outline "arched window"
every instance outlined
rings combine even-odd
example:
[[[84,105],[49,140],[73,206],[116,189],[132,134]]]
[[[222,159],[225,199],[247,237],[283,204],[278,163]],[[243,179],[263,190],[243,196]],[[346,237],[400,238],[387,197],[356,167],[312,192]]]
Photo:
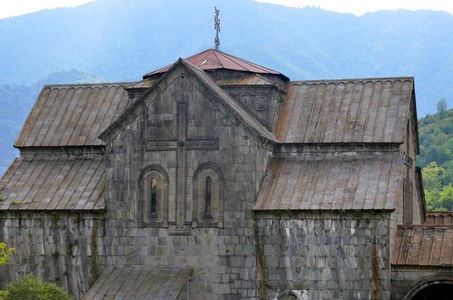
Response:
[[[212,188],[211,177],[209,176],[206,177],[205,188],[205,214],[207,215],[211,215],[211,208],[212,192]]]
[[[151,165],[144,168],[140,174],[138,183],[139,189],[138,216],[139,226],[163,227],[167,227],[168,221],[168,176],[166,171],[162,167],[155,165]]]
[[[153,215],[157,215],[157,180],[154,176],[151,180],[151,185],[150,202],[150,210],[151,218]]]
[[[223,176],[220,168],[216,165],[212,163],[205,163],[198,167],[194,173],[193,182],[193,202],[194,206],[193,215],[193,219],[195,222],[195,226],[216,227],[223,227],[222,208],[222,204]]]

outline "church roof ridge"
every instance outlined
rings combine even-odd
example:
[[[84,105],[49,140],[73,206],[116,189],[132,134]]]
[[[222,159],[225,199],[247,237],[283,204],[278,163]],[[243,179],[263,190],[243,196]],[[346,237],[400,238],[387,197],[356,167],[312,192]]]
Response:
[[[321,84],[332,83],[345,83],[352,82],[350,83],[369,82],[378,82],[395,81],[399,80],[404,81],[409,81],[414,82],[414,77],[412,76],[400,76],[398,77],[385,77],[363,78],[349,78],[343,79],[345,78],[335,79],[327,79],[305,80],[298,80],[288,82],[291,84],[295,84],[299,83],[301,84],[305,83],[310,84],[317,83]]]
[[[127,86],[136,84],[141,81],[133,81],[131,82],[108,82],[88,83],[69,83],[49,84],[43,85],[43,89],[46,88],[59,88],[64,89],[62,88],[88,87],[119,87],[127,87]]]

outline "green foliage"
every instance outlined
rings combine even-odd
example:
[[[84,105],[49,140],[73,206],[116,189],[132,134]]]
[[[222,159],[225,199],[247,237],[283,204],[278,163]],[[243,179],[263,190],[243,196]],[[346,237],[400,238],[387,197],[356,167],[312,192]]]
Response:
[[[0,266],[2,265],[9,264],[9,256],[12,255],[15,250],[15,248],[10,248],[6,249],[7,245],[6,243],[0,243]]]
[[[444,98],[437,103],[438,113],[432,116],[427,116],[419,120],[420,150],[420,155],[417,160],[417,164],[422,167],[423,180],[427,205],[428,210],[435,210],[440,211],[453,210],[453,187],[452,189],[453,178],[453,109],[446,110],[446,103]]]
[[[0,243],[0,266],[2,265],[9,264],[9,256],[11,256],[15,250],[14,248],[10,248],[6,249],[7,245],[6,243]],[[4,300],[7,295],[8,295],[8,291],[4,291],[0,290],[0,300]]]
[[[446,115],[445,114],[447,108],[447,104],[445,98],[440,99],[436,105],[437,111],[439,115],[440,118],[442,118]]]
[[[64,291],[63,288],[57,287],[55,284],[42,282],[40,278],[33,277],[33,274],[30,274],[21,279],[16,279],[16,281],[7,286],[6,290],[8,293],[4,300],[71,300],[72,298],[67,296],[67,292]]]

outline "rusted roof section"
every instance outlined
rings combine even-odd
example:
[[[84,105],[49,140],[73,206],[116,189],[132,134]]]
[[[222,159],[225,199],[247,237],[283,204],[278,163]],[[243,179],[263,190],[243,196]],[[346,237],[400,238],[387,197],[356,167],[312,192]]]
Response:
[[[392,257],[392,265],[432,266],[453,266],[453,226],[439,226],[417,225],[411,226],[399,226],[396,233]]]
[[[130,300],[155,299],[174,299],[178,300],[187,299],[187,285],[193,268],[181,267],[155,267],[133,266],[126,266],[124,267],[109,267],[100,276],[84,298],[84,300],[105,299],[126,299]]]
[[[237,76],[232,78],[219,80],[216,80],[216,83],[221,86],[227,86],[248,85],[270,86],[278,86],[277,84],[270,80],[258,74],[250,74],[252,75]]]
[[[66,146],[94,146],[104,144],[97,136],[125,109],[128,99],[127,92],[123,89],[124,84],[108,84],[57,85],[45,86],[41,92],[21,131],[14,145],[15,147]]]
[[[406,123],[409,115],[410,103],[414,86],[414,78],[370,79],[339,80],[325,81],[301,81],[288,83],[287,92],[287,98],[280,110],[278,122],[275,135],[281,143],[400,143],[404,142]]]
[[[426,215],[425,225],[453,225],[453,211],[446,211],[436,212],[430,211],[432,212],[427,212]]]
[[[104,159],[100,156],[87,158],[71,157],[47,157],[17,158],[4,175],[0,183],[0,210],[101,210],[105,208],[105,172]]]
[[[278,75],[282,77],[286,80],[289,78],[278,72],[228,54],[217,50],[209,49],[184,59],[199,68],[203,70],[207,70],[224,69],[248,72],[262,74],[269,74]],[[173,66],[171,65],[165,67],[147,74],[142,77],[145,79],[154,75],[161,74],[166,72]]]
[[[140,81],[131,83],[131,84],[125,86],[125,89],[144,88],[149,88],[154,84],[156,80],[154,79],[147,79]]]
[[[395,210],[402,185],[401,181],[403,164],[403,158],[396,154],[381,156],[360,156],[356,157],[346,156],[310,157],[275,157],[271,160],[267,176],[259,194],[254,210],[386,210]]]

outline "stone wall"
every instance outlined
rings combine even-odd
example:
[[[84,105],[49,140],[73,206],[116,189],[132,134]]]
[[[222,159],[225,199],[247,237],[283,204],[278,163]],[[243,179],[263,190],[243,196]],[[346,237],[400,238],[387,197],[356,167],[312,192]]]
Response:
[[[260,294],[262,298],[272,299],[281,293],[290,292],[301,293],[308,299],[390,299],[390,213],[344,212],[319,212],[284,212],[280,214],[258,213],[254,229],[257,237],[257,258],[259,263],[261,286]]]
[[[103,269],[102,265],[105,260],[104,236],[106,235],[105,219],[103,213],[92,214],[88,213],[42,212],[0,212],[0,241],[6,242],[8,246],[16,249],[14,255],[11,256],[10,264],[1,267],[0,278],[1,288],[5,288],[7,284],[30,273],[41,278],[46,282],[52,282],[68,291],[70,295],[80,300],[89,289]]]
[[[254,220],[251,213],[261,181],[265,174],[270,154],[270,143],[258,137],[221,101],[214,96],[186,72],[182,75],[176,70],[165,81],[161,81],[160,94],[149,94],[140,113],[107,146],[107,181],[106,196],[109,237],[107,244],[107,254],[112,265],[186,266],[193,267],[188,289],[191,299],[252,299],[257,297],[258,286],[255,250]],[[218,202],[211,214],[213,222],[205,221],[199,204],[203,189],[197,176],[206,166],[213,181],[213,200]],[[157,190],[157,198],[166,207],[158,207],[155,220],[147,211],[143,212],[141,202],[150,200],[141,194],[141,181],[154,177],[166,184]],[[193,137],[213,143],[208,145],[195,144]],[[144,216],[145,222],[140,222],[140,216]],[[172,145],[173,141],[178,142],[178,147]]]
[[[392,271],[392,276],[391,299],[409,299],[422,289],[434,284],[453,284],[453,267],[448,267],[408,266],[393,266]]]

